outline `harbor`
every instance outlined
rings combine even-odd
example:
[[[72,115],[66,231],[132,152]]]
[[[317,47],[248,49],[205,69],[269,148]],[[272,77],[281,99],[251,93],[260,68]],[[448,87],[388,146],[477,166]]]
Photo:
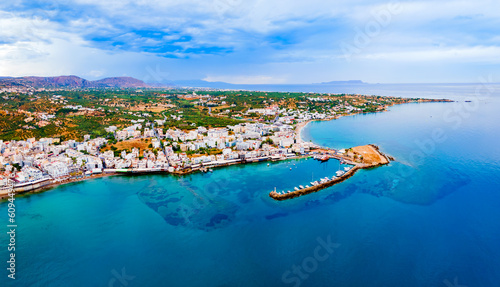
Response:
[[[332,158],[339,160],[339,168],[332,177],[325,177],[316,181],[312,181],[308,184],[304,185],[300,185],[293,190],[281,191],[277,191],[276,188],[268,194],[273,199],[280,201],[305,195],[316,192],[342,182],[355,174],[360,169],[366,169],[388,164],[390,162],[389,157],[382,153],[376,145],[367,145],[348,149],[347,153],[339,154],[337,151],[321,149],[321,154],[314,156],[314,159],[324,162]],[[341,168],[342,163],[347,164],[347,167]]]
[[[173,170],[153,168],[123,169],[102,169],[74,178],[69,177],[58,179],[44,178],[43,180],[21,184],[18,183],[13,185],[13,191],[17,194],[42,191],[63,184],[72,183],[95,178],[120,175],[165,174],[184,175],[196,172],[206,173],[212,172],[214,168],[219,168],[239,164],[264,162],[265,161],[270,162],[306,158],[314,159],[323,162],[327,162],[331,159],[338,160],[339,164],[338,169],[332,169],[331,174],[317,179],[311,178],[311,181],[305,182],[289,190],[276,191],[276,189],[270,192],[269,196],[274,199],[279,201],[293,198],[319,191],[334,185],[343,181],[354,175],[360,169],[371,168],[389,163],[389,157],[380,152],[377,146],[371,145],[367,145],[349,149],[345,152],[341,152],[332,149],[318,148],[308,155],[298,156],[289,155],[281,157],[270,157],[248,160],[241,160],[223,161],[207,164],[194,165],[188,168],[180,170]],[[7,197],[7,192],[0,191],[0,197]],[[347,166],[342,167],[342,164]]]

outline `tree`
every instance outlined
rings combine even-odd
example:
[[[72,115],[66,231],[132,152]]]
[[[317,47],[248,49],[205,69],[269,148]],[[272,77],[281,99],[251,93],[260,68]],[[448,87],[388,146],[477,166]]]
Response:
[[[12,163],[12,166],[17,170],[21,170],[21,167],[19,163]]]

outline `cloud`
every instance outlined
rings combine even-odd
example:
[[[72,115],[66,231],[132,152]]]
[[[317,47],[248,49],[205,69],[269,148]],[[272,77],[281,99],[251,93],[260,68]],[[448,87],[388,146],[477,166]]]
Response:
[[[500,58],[497,56],[500,55],[500,47],[494,46],[487,47],[481,46],[477,46],[475,47],[468,47],[438,48],[422,50],[406,51],[386,53],[381,53],[362,55],[362,58],[373,60],[398,61],[413,62],[428,62],[435,61],[446,62],[453,61],[454,63],[461,62],[487,63],[491,64],[496,63],[500,63]]]
[[[471,71],[478,70],[486,63],[498,65],[497,57],[500,45],[497,28],[500,24],[500,2],[491,0],[465,1],[397,1],[398,13],[392,13],[377,35],[369,38],[367,44],[357,48],[351,62],[345,62],[340,43],[354,45],[357,34],[366,30],[367,25],[381,21],[378,17],[394,6],[394,2],[382,1],[354,0],[325,1],[321,0],[297,1],[275,0],[171,0],[167,1],[157,0],[64,0],[57,1],[35,0],[31,1],[3,1],[0,5],[0,75],[11,75],[72,73],[96,77],[123,74],[140,77],[147,73],[146,68],[160,66],[172,79],[201,78],[243,83],[319,82],[332,80],[339,76],[357,80],[360,74],[383,82],[375,76],[381,75],[373,65],[384,61],[408,68],[424,64],[462,64],[461,69]],[[386,82],[415,80],[396,75],[384,74]],[[455,67],[449,74],[462,78],[466,73]],[[412,75],[417,79],[426,79],[424,73]]]

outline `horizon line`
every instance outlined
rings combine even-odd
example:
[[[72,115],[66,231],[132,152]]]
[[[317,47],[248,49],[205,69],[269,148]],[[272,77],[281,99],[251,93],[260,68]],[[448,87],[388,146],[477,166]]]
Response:
[[[362,80],[334,80],[326,82],[310,83],[235,83],[220,81],[208,81],[201,79],[182,79],[170,80],[164,79],[165,82],[196,81],[200,81],[208,83],[219,83],[232,85],[261,86],[289,86],[312,85],[327,85],[331,83],[334,84],[337,82],[339,83],[358,82],[352,84],[367,85],[384,85],[399,84],[403,85],[410,84],[426,84],[430,85],[437,84],[453,84],[457,85],[484,84],[481,82],[366,82]],[[5,78],[20,78],[33,77],[44,78],[67,77],[77,77],[89,81],[97,81],[109,78],[131,78],[142,81],[147,84],[164,84],[160,82],[145,82],[145,81],[132,76],[122,75],[124,76],[108,76],[94,79],[90,80],[81,76],[70,74],[68,75],[46,76],[37,76],[33,75],[21,76],[0,76],[0,79]],[[489,84],[500,84],[500,82],[489,82]]]

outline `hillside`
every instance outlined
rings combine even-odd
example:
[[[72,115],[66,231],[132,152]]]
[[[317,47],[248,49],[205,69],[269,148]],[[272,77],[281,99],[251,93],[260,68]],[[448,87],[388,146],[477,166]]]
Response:
[[[83,88],[134,88],[149,87],[147,84],[140,80],[130,77],[116,77],[101,79],[102,80],[91,81],[75,76],[40,77],[33,77],[20,77],[16,78],[12,77],[8,77],[0,78],[0,87],[19,87],[48,88],[76,88],[74,89]]]

